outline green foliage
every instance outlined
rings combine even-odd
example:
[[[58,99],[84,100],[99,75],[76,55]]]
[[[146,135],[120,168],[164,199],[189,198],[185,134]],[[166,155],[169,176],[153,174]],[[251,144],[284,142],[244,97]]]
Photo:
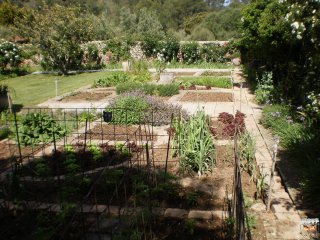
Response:
[[[157,94],[160,96],[172,96],[178,94],[179,94],[179,85],[177,84],[165,84],[163,85],[157,85]]]
[[[257,79],[258,84],[256,88],[255,93],[256,101],[260,104],[264,104],[268,102],[273,102],[273,97],[274,89],[272,76],[272,72],[266,72],[262,74],[262,78],[261,79]]]
[[[178,94],[179,94],[179,86],[176,84],[157,85],[153,84],[144,84],[136,82],[128,82],[126,83],[117,85],[116,90],[117,94],[119,94],[124,93],[129,91],[140,90],[149,95],[169,96],[172,96]]]
[[[264,199],[267,195],[268,186],[267,179],[268,174],[267,174],[263,172],[257,176],[256,183],[257,195],[257,199],[258,198]]]
[[[100,78],[98,81],[94,81],[93,87],[110,87],[120,85],[124,83],[128,83],[128,82],[132,81],[132,80],[131,76],[127,73],[123,72],[116,72],[109,75],[104,78]]]
[[[55,5],[52,7],[44,6],[38,11],[30,11],[18,20],[16,24],[20,32],[23,36],[30,37],[34,44],[39,44],[43,58],[43,67],[46,69],[58,69],[62,74],[67,74],[69,70],[80,69],[84,53],[80,45],[81,44],[91,39],[93,32],[93,25],[90,18],[83,11],[80,7],[64,7],[59,5]]]
[[[282,105],[270,105],[272,106],[267,106],[263,109],[261,123],[266,127],[271,128],[272,132],[280,138],[280,143],[283,147],[287,148],[291,148],[295,146],[298,142],[308,140],[311,136],[309,132],[308,132],[303,124],[295,119],[295,113],[288,106]]]
[[[6,95],[9,89],[8,85],[6,84],[2,84],[1,82],[0,87],[0,95]]]
[[[142,120],[143,113],[148,107],[149,106],[147,102],[141,98],[136,96],[121,96],[117,98],[117,99],[112,106],[113,107],[108,107],[107,106],[106,111],[110,111],[113,113],[113,117],[112,121],[115,123],[120,124],[137,124],[141,122]]]
[[[18,132],[19,136],[20,144],[25,145],[32,145],[42,143],[46,143],[51,142],[55,139],[57,140],[65,136],[67,132],[64,128],[57,123],[52,117],[44,113],[28,113],[23,117],[19,126],[18,127]],[[54,133],[54,138],[53,136]]]
[[[242,14],[241,14],[244,4],[237,3],[239,4],[232,4],[228,7],[222,9],[218,11],[213,11],[209,13],[203,21],[201,25],[207,29],[213,34],[213,38],[210,40],[225,40],[234,38],[236,39],[240,37],[239,26],[240,28]]]
[[[243,33],[240,43],[240,47],[242,55],[242,62],[249,67],[259,76],[265,71],[271,71],[273,74],[273,81],[274,85],[280,92],[283,98],[293,101],[296,104],[301,104],[304,100],[306,94],[312,91],[319,92],[320,90],[319,71],[318,67],[320,62],[318,47],[316,47],[319,43],[319,34],[320,22],[316,21],[320,15],[318,4],[309,2],[305,4],[299,1],[280,1],[274,0],[268,1],[258,0],[250,3],[245,9],[243,13],[242,31]]]
[[[183,62],[187,64],[195,63],[201,60],[200,49],[200,45],[196,42],[188,42],[190,43],[186,43],[181,46],[181,50]]]
[[[105,55],[107,52],[111,52],[111,60],[113,63],[125,60],[128,60],[130,57],[130,50],[132,43],[132,42],[127,39],[121,39],[123,38],[117,39],[119,38],[114,38],[106,41],[105,44],[106,44],[103,51]]]
[[[256,142],[254,138],[249,132],[244,132],[246,133],[242,133],[239,137],[239,144],[238,148],[241,165],[242,169],[243,169],[250,174],[251,177],[255,182],[257,173],[256,170],[255,154],[256,150]]]
[[[138,89],[142,89],[143,88],[143,84],[142,83],[134,82],[128,82],[121,84],[117,85],[116,89],[116,93],[119,94],[129,91],[133,91]]]
[[[190,86],[194,85],[207,86],[221,88],[231,88],[232,86],[231,81],[229,77],[209,77],[206,76],[202,77],[182,77],[178,78],[178,83],[183,86]]]
[[[7,138],[10,134],[11,132],[10,128],[6,126],[4,126],[2,127],[1,125],[0,130],[0,140]]]
[[[197,204],[197,202],[199,197],[199,193],[195,192],[191,192],[187,194],[186,198],[187,202],[190,207],[198,205]]]
[[[255,215],[249,214],[248,214],[246,219],[248,228],[251,230],[255,228],[256,226],[256,219]]]
[[[103,154],[100,148],[101,147],[99,147],[95,144],[90,144],[88,147],[89,150],[93,157],[93,161],[96,162],[100,162],[103,158]]]
[[[174,144],[180,148],[176,151],[180,157],[180,167],[184,170],[189,172],[196,171],[199,177],[211,170],[214,165],[214,150],[213,139],[211,133],[209,129],[209,122],[208,118],[203,110],[198,110],[198,112],[187,121],[183,120],[175,122],[174,125],[175,133],[174,140]]]
[[[91,43],[87,45],[84,53],[83,64],[86,69],[100,69],[105,66],[104,65],[102,62],[102,59],[100,55],[99,54],[99,50],[97,46],[95,44]]]
[[[0,43],[0,71],[3,71],[8,68],[15,68],[19,66],[22,61],[21,51],[19,47],[13,43],[9,42],[4,42]]]
[[[14,25],[14,23],[15,19],[21,17],[21,11],[17,5],[13,4],[12,4],[10,0],[4,0],[0,5],[0,24],[5,26]]]
[[[48,173],[48,167],[47,163],[43,160],[41,160],[41,159],[36,162],[35,170],[38,176],[39,175],[41,177],[46,177]]]

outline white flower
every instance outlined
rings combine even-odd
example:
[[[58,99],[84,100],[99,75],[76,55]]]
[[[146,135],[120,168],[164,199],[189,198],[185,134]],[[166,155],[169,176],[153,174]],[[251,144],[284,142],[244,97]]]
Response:
[[[291,24],[291,25],[294,29],[298,29],[299,27],[299,23],[297,21]]]

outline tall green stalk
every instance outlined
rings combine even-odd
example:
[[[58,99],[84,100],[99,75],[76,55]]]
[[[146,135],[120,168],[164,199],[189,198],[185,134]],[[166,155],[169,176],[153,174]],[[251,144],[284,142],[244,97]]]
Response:
[[[177,152],[180,157],[180,167],[184,170],[190,172],[195,171],[198,173],[199,177],[211,169],[211,167],[215,165],[214,152],[215,150],[211,133],[209,129],[209,120],[204,111],[199,109],[196,114],[188,120],[183,120],[175,122],[174,125],[175,130],[174,145],[179,147]]]

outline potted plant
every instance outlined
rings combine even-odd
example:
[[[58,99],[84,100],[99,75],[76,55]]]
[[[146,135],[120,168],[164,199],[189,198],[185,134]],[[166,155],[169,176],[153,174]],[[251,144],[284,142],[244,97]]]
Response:
[[[0,111],[4,110],[9,108],[9,98],[8,94],[9,90],[8,85],[4,84],[0,84]]]

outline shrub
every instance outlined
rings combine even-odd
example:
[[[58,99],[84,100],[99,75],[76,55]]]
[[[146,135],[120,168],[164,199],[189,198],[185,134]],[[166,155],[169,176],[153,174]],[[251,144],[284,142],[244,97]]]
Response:
[[[188,42],[190,43],[186,43],[181,46],[181,50],[183,61],[184,63],[189,64],[195,63],[201,60],[200,49],[200,45],[196,42]]]
[[[157,51],[161,53],[162,53],[164,58],[166,62],[169,62],[177,60],[177,56],[180,48],[180,44],[178,40],[177,39],[172,37],[169,37],[165,40],[160,42],[159,46],[160,48],[161,49]]]
[[[51,142],[55,139],[57,140],[63,137],[67,134],[66,130],[52,119],[52,117],[44,113],[29,113],[24,116],[18,129],[20,143],[24,145],[32,145],[42,143],[47,143]]]
[[[200,56],[201,54],[201,59],[206,62],[217,62],[224,63],[230,61],[231,59],[226,57],[228,50],[226,47],[218,45],[219,44],[205,44],[201,47]]]
[[[124,96],[119,96],[113,104],[110,104],[110,106],[106,108],[106,111],[110,111],[113,113],[113,117],[112,121],[115,123],[120,124],[137,124],[141,122],[142,122],[143,117],[143,113],[149,106],[149,105],[146,100],[143,99],[137,96],[123,95]]]
[[[126,82],[122,84],[118,84],[116,87],[116,92],[117,94],[121,94],[129,91],[133,91],[135,90],[142,89],[143,87],[142,83],[134,82]]]
[[[179,116],[184,119],[188,118],[187,114],[179,105],[167,104],[153,96],[149,95],[146,95],[143,91],[139,90],[140,91],[133,91],[124,93],[119,96],[110,103],[110,104],[105,110],[113,112],[113,122],[123,124],[138,124],[149,123],[153,125],[160,125],[169,124],[171,121],[172,114],[175,118]]]
[[[175,84],[166,84],[162,85],[158,85],[157,88],[157,92],[159,96],[172,96],[178,94],[179,94],[179,85]]]
[[[101,61],[102,59],[99,53],[98,47],[94,44],[90,43],[92,44],[88,44],[84,53],[84,57],[83,62],[86,69],[100,69],[104,66],[102,62]]]
[[[129,59],[130,57],[130,49],[132,45],[132,42],[128,40],[114,38],[107,41],[106,40],[106,45],[103,51],[104,54],[108,52],[111,52],[112,54],[112,62],[117,62]]]
[[[22,62],[21,51],[18,46],[17,47],[14,43],[8,42],[4,42],[0,44],[0,70],[2,71],[8,68],[11,68],[18,67],[21,62]]]

